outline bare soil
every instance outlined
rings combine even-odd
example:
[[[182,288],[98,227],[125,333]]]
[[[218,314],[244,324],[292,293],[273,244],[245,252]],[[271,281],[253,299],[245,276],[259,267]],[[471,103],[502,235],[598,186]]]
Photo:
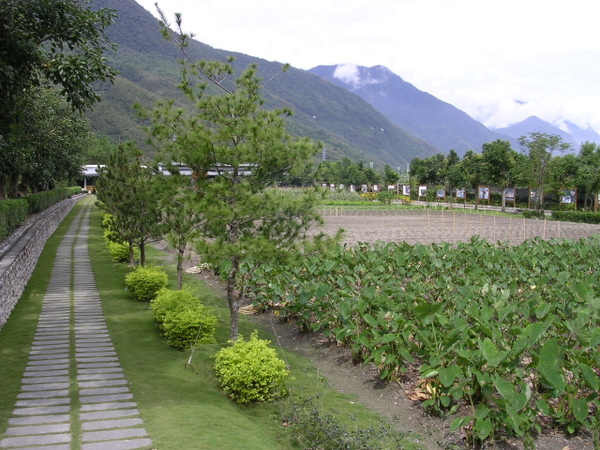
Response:
[[[413,433],[425,449],[458,449],[467,448],[463,434],[449,431],[451,420],[427,415],[418,402],[410,399],[416,377],[411,381],[384,383],[377,377],[377,369],[370,365],[353,365],[348,351],[340,347],[328,345],[327,340],[317,334],[300,334],[293,323],[283,323],[270,314],[249,316],[255,322],[273,331],[280,346],[307,357],[336,390],[355,396],[365,406],[394,421],[400,431]],[[322,231],[333,235],[341,227],[346,230],[344,241],[351,245],[360,242],[391,241],[414,243],[454,242],[470,240],[474,235],[492,241],[505,241],[515,245],[533,237],[577,239],[600,233],[600,226],[507,217],[483,216],[447,211],[435,213],[414,213],[390,215],[332,215],[325,217],[325,224]],[[536,446],[537,450],[585,450],[594,448],[591,437],[587,434],[569,437],[557,431],[549,431],[537,437]],[[223,285],[211,275],[204,272],[199,275],[219,295],[225,298]],[[494,446],[499,449],[524,449],[521,439],[510,438]],[[193,257],[186,263],[190,266],[195,264]]]

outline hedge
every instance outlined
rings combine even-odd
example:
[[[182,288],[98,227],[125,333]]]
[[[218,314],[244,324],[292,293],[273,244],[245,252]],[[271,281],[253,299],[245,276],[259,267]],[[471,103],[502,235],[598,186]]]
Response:
[[[17,228],[25,221],[28,215],[28,203],[23,199],[12,199],[0,201],[0,241],[5,239]]]
[[[61,188],[30,195],[21,199],[9,199],[0,201],[0,241],[5,239],[26,220],[29,215],[38,213],[62,200],[81,192],[81,187],[73,187],[69,188]]]
[[[581,211],[552,211],[552,217],[557,220],[563,221],[583,223],[594,224],[600,224],[600,213]]]

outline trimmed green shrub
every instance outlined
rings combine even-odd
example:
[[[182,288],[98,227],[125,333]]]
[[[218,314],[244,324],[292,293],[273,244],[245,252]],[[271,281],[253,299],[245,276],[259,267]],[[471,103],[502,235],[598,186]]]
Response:
[[[167,274],[160,268],[152,266],[139,266],[125,276],[125,283],[133,298],[142,301],[149,301],[156,297],[156,296],[161,289],[165,288],[168,282]]]
[[[184,287],[182,290],[176,290],[162,289],[158,294],[151,302],[151,307],[153,310],[156,321],[160,324],[164,321],[167,315],[186,309],[192,309],[202,304],[192,291]]]
[[[129,246],[106,239],[106,245],[113,261],[121,263],[129,261]]]
[[[181,349],[187,349],[199,344],[211,344],[216,343],[214,336],[217,323],[217,317],[211,313],[209,309],[202,305],[195,306],[197,307],[178,310],[172,312],[166,315],[160,327],[168,345]]]
[[[210,344],[215,343],[214,335],[218,318],[209,311],[189,289],[175,290],[162,289],[151,303],[155,318],[163,335],[169,345],[177,348],[186,349],[198,344]]]
[[[275,349],[269,347],[270,341],[258,339],[258,334],[255,330],[247,342],[241,335],[232,346],[221,349],[216,355],[215,371],[222,388],[227,395],[239,404],[253,402],[272,401],[286,394],[285,381],[289,374],[284,361],[278,357]]]

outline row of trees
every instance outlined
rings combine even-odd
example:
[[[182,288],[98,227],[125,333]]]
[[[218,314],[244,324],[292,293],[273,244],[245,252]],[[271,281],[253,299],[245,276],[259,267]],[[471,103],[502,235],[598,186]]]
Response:
[[[600,145],[588,142],[582,144],[579,154],[565,153],[571,147],[558,136],[541,133],[531,133],[518,139],[524,151],[518,152],[513,149],[508,141],[500,140],[484,144],[480,154],[469,150],[461,160],[454,150],[446,156],[439,154],[423,159],[417,158],[411,162],[410,177],[418,184],[423,184],[447,186],[452,189],[458,187],[466,187],[475,188],[479,185],[491,185],[502,189],[509,187],[528,187],[537,190],[540,199],[544,198],[544,192],[574,187],[584,196],[586,206],[591,206],[600,191]]]
[[[84,161],[84,150],[89,138],[89,125],[80,114],[101,99],[92,87],[95,81],[112,81],[117,72],[107,64],[103,53],[112,47],[104,33],[104,28],[113,23],[114,11],[107,9],[92,10],[88,1],[58,0],[3,0],[0,4],[0,198],[17,196],[20,191],[34,192],[54,187],[57,183],[71,183],[80,176],[80,168]]]
[[[243,268],[266,262],[284,261],[315,246],[327,245],[330,240],[321,235],[311,237],[309,230],[314,223],[321,220],[316,210],[319,200],[319,191],[305,191],[297,197],[292,197],[276,189],[269,189],[273,181],[285,175],[301,174],[319,151],[319,146],[306,139],[294,139],[285,131],[285,119],[292,113],[287,109],[266,110],[262,108],[261,83],[254,66],[250,66],[234,80],[229,79],[233,72],[232,64],[212,61],[195,62],[188,57],[186,50],[191,36],[181,31],[181,16],[176,16],[179,33],[173,37],[165,19],[163,30],[166,37],[174,39],[184,54],[183,76],[180,87],[189,99],[190,109],[176,108],[172,101],[163,101],[152,110],[141,110],[148,121],[151,140],[156,148],[156,160],[142,164],[142,153],[132,144],[123,145],[111,158],[97,181],[97,194],[105,211],[113,215],[113,224],[129,247],[140,246],[143,264],[145,243],[154,237],[164,237],[178,253],[178,280],[181,288],[182,261],[186,249],[192,247],[226,277],[227,295],[231,317],[231,339],[236,341],[238,334],[238,311],[244,296],[245,280],[252,274]],[[159,176],[158,162],[166,162],[171,176]],[[173,160],[191,169],[192,176],[182,176]],[[208,171],[217,171],[217,177],[207,177]]]

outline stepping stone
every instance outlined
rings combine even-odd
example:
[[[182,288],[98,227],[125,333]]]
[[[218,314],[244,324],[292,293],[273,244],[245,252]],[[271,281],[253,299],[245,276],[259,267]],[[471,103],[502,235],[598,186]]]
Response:
[[[34,384],[27,384],[22,386],[22,391],[46,391],[50,390],[69,389],[69,382],[60,382],[58,383]]]
[[[101,380],[124,379],[124,375],[121,371],[121,373],[113,373],[91,374],[83,374],[76,376],[79,383],[88,381]]]
[[[98,356],[88,357],[83,357],[77,356],[76,359],[78,365],[84,363],[102,363],[117,362],[119,361],[118,357],[114,356],[96,357]]]
[[[143,439],[131,439],[116,441],[105,442],[91,443],[83,443],[81,449],[82,450],[125,450],[145,448],[152,445],[152,440],[149,438],[145,438]]]
[[[91,351],[90,347],[85,349],[76,351],[76,356],[77,358],[82,357],[82,358],[87,357],[103,357],[116,356],[116,352],[114,351],[107,350],[106,348],[102,349],[98,349],[95,351]]]
[[[28,364],[28,367],[39,366],[48,365],[48,361],[44,360],[35,360],[31,361],[31,359]],[[66,358],[58,358],[52,361],[53,364],[67,364],[70,362],[68,357]]]
[[[45,345],[36,345],[32,346],[32,350],[39,351],[49,350],[58,349],[64,350],[69,348],[69,344],[59,344],[49,345],[43,344]]]
[[[62,352],[60,353],[50,353],[52,354],[43,353],[31,354],[29,360],[32,361],[39,361],[53,359],[61,359],[66,358],[68,361],[69,354],[67,353]]]
[[[130,416],[134,416],[139,415],[139,410],[135,408],[133,409],[110,410],[106,411],[86,412],[80,413],[80,419],[83,421],[95,420],[106,419],[113,419],[125,417]]]
[[[69,396],[69,389],[62,389],[60,390],[55,390],[35,392],[22,392],[17,395],[17,399],[40,399],[58,397],[65,397]]]
[[[133,394],[129,393],[123,393],[121,394],[108,395],[88,396],[81,396],[80,400],[82,404],[109,402],[112,402],[124,400],[130,400],[133,398]]]
[[[70,430],[70,423],[59,423],[57,424],[52,424],[36,425],[26,426],[12,427],[7,429],[6,434],[8,436],[17,436],[34,435],[56,433],[68,433]]]
[[[23,379],[22,382],[24,384],[30,384],[51,383],[62,383],[69,382],[69,376],[54,376],[52,377],[28,377]]]
[[[143,428],[130,428],[126,429],[121,429],[105,431],[98,431],[82,432],[82,442],[115,440],[124,439],[135,437],[140,437],[147,436],[147,431]]]
[[[24,377],[31,377],[50,376],[61,376],[68,375],[68,369],[61,369],[59,370],[49,370],[45,372],[41,371],[24,372]]]
[[[78,368],[84,369],[101,368],[113,368],[120,367],[120,364],[117,362],[100,362],[98,363],[78,363]]]
[[[51,423],[70,422],[71,418],[70,414],[57,414],[53,415],[31,416],[14,417],[10,418],[8,422],[9,425],[17,426],[26,425],[39,425],[45,423]]]
[[[120,367],[107,367],[109,368],[99,367],[101,368],[78,369],[78,374],[95,374],[116,373],[122,373],[123,369]]]
[[[87,404],[81,405],[80,411],[84,412],[101,411],[124,409],[137,408],[136,402],[130,401],[118,402],[114,402],[108,401],[105,403]]]
[[[79,391],[80,396],[107,395],[127,393],[129,392],[129,388],[126,386],[122,386],[120,387],[115,387],[93,388],[84,388]]]
[[[62,433],[60,434],[55,434],[35,436],[27,436],[8,438],[3,439],[0,443],[0,447],[28,447],[62,443],[71,443],[71,437],[70,433]]]
[[[47,406],[66,405],[70,404],[70,397],[58,397],[56,398],[43,398],[33,399],[17,400],[15,406],[18,407],[30,407]]]
[[[48,364],[46,365],[31,365],[27,366],[26,370],[30,372],[41,372],[57,370],[68,370],[69,364]]]
[[[70,412],[70,406],[43,406],[41,407],[36,407],[18,408],[13,411],[13,416],[30,416],[34,415],[55,414],[61,414]]]
[[[122,379],[103,380],[89,381],[79,381],[78,386],[82,389],[87,389],[107,387],[113,387],[127,385],[128,383],[126,379],[122,378]]]
[[[86,431],[99,430],[113,429],[118,428],[133,427],[143,425],[143,420],[140,418],[130,418],[126,419],[121,419],[86,422],[82,423],[82,430]]]

